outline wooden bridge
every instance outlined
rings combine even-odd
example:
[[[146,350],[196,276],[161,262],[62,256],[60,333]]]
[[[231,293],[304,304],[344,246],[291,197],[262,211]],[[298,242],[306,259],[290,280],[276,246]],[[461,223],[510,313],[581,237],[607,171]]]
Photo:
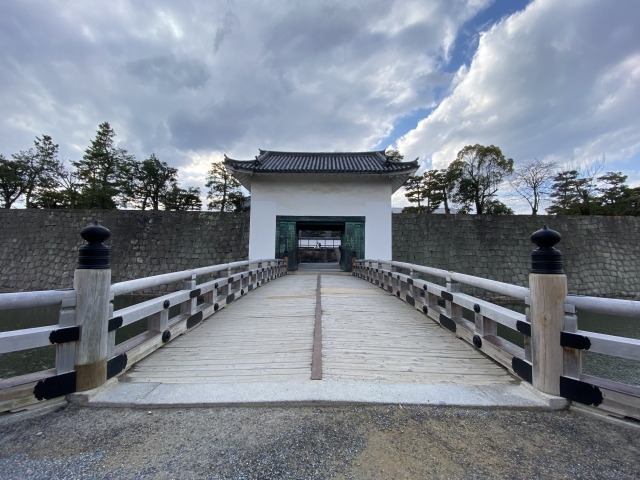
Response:
[[[550,245],[544,244],[536,251],[530,282],[531,289],[418,265],[378,260],[355,260],[350,274],[313,273],[287,275],[286,259],[245,261],[156,276],[111,285],[107,251],[101,243],[106,235],[97,224],[82,235],[90,242],[81,252],[73,290],[0,294],[0,309],[60,304],[59,325],[0,333],[0,353],[57,344],[56,368],[0,381],[0,408],[11,411],[63,398],[90,405],[151,406],[300,403],[391,403],[540,408],[564,408],[569,401],[602,409],[611,414],[640,419],[640,388],[582,374],[580,353],[584,350],[640,361],[640,340],[580,331],[575,308],[640,317],[640,302],[566,296],[566,280]],[[113,297],[182,281],[179,290],[114,312]],[[461,292],[463,285],[480,288],[525,302],[530,307],[522,314]],[[146,332],[116,345],[115,330],[139,322],[146,322]],[[523,335],[524,348],[498,336],[498,323]],[[171,306],[180,305],[180,312],[170,317]]]

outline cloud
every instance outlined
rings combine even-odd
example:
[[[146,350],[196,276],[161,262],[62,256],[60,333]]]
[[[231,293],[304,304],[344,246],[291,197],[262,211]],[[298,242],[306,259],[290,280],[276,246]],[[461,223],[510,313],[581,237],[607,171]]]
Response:
[[[186,58],[180,59],[173,56],[166,55],[149,58],[145,58],[125,63],[124,68],[127,73],[138,79],[141,83],[147,87],[157,85],[164,89],[175,90],[181,88],[185,88],[196,89],[204,86],[207,81],[210,77],[206,64],[198,60]]]
[[[176,168],[191,166],[193,156],[222,151],[237,158],[252,158],[259,148],[302,149],[369,149],[387,135],[397,118],[433,103],[435,89],[441,89],[448,76],[439,70],[459,28],[491,0],[418,0],[404,1],[284,2],[248,1],[241,4],[222,0],[181,3],[145,0],[90,5],[80,1],[40,1],[37,8],[25,2],[8,0],[0,5],[0,109],[0,147],[5,155],[30,146],[35,135],[50,134],[63,151],[76,160],[94,136],[98,123],[109,121],[117,133],[118,144],[143,159],[153,152]]]
[[[153,153],[181,171],[181,178],[196,185],[203,158],[219,158],[223,152],[234,158],[253,158],[258,148],[302,150],[360,150],[391,142],[401,128],[411,128],[424,112],[432,112],[397,143],[407,159],[419,156],[428,164],[445,165],[462,146],[471,143],[494,143],[515,159],[550,156],[559,159],[598,157],[604,152],[609,159],[633,158],[640,150],[638,107],[639,32],[634,23],[640,8],[638,2],[579,0],[568,2],[537,1],[482,33],[471,65],[458,69],[449,64],[456,40],[478,14],[488,9],[493,0],[387,0],[327,2],[205,1],[133,0],[98,4],[77,0],[30,2],[9,0],[0,3],[0,152],[6,156],[31,146],[35,135],[50,134],[71,159],[78,159],[94,135],[99,122],[109,121],[117,133],[118,144],[143,159]]]
[[[536,0],[523,11],[507,18],[483,33],[470,66],[460,68],[448,95],[431,114],[396,143],[406,156],[433,160],[434,167],[442,168],[452,161],[463,146],[477,143],[499,145],[506,155],[518,161],[534,157],[547,157],[563,162],[596,158],[604,153],[612,162],[628,160],[640,152],[640,118],[637,114],[640,108],[640,31],[635,23],[640,14],[640,2],[620,2]]]

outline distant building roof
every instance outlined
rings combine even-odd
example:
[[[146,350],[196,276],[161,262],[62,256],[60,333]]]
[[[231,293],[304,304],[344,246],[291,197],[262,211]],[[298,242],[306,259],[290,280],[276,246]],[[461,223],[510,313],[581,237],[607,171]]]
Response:
[[[400,187],[408,177],[414,173],[419,167],[417,160],[406,162],[396,162],[388,160],[384,151],[354,152],[284,152],[259,150],[260,154],[253,160],[237,160],[226,157],[224,161],[225,165],[243,185],[250,189],[250,176],[254,174],[285,173],[323,173],[352,174],[385,175],[398,176],[394,184],[399,182],[399,186],[394,185],[394,190]]]

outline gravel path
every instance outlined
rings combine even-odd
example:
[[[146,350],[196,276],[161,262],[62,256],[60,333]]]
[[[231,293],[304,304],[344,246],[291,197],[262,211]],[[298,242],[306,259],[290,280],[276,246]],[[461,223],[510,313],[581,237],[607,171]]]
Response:
[[[607,421],[573,411],[545,412],[469,409],[391,405],[384,406],[229,408],[156,409],[152,410],[67,407],[48,414],[7,423],[0,421],[0,478],[4,480],[47,479],[260,479],[283,478],[292,479],[447,478],[589,478],[640,479],[640,428]]]

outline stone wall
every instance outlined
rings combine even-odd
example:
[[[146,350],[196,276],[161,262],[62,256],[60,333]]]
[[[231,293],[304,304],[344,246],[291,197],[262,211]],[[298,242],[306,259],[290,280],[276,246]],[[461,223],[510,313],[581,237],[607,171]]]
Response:
[[[452,215],[397,214],[393,215],[393,260],[425,265],[528,287],[528,275],[530,267],[530,253],[535,247],[530,241],[530,235],[544,224],[562,234],[562,241],[555,247],[562,251],[570,293],[577,294],[613,297],[640,298],[640,218],[632,217],[573,216],[528,216]]]
[[[24,291],[67,288],[72,286],[73,272],[77,263],[78,247],[84,243],[78,232],[95,219],[111,230],[111,237],[106,243],[111,249],[112,282],[116,282],[187,269],[247,259],[248,253],[249,229],[249,213],[243,213],[136,211],[30,210],[0,210],[0,291]]]
[[[83,242],[79,235],[81,228],[96,219],[112,231],[110,245],[113,282],[245,259],[248,255],[249,213],[118,211],[99,211],[17,210],[0,210],[0,291],[28,291],[71,287],[73,274],[77,261],[77,249]],[[527,286],[531,250],[530,235],[545,223],[564,237],[557,247],[563,252],[570,293],[615,297],[640,298],[640,218],[622,217],[443,215],[397,214],[393,216],[393,251],[394,259]]]

